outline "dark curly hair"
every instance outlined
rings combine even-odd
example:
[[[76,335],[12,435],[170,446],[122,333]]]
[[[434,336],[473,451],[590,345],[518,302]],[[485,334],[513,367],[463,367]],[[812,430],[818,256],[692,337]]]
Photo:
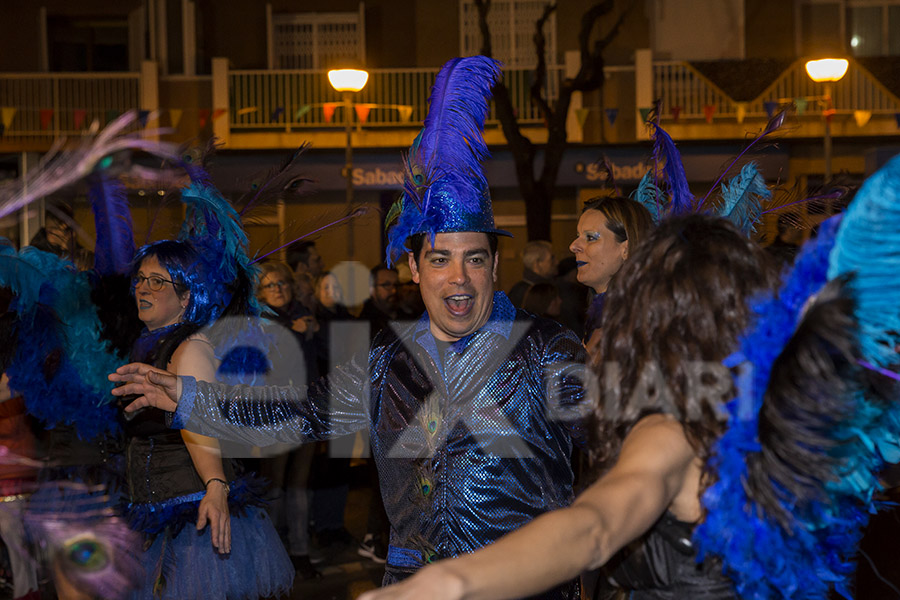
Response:
[[[638,420],[651,413],[668,413],[679,419],[691,444],[702,458],[707,455],[710,445],[722,433],[722,421],[717,409],[735,394],[730,374],[721,362],[736,349],[738,337],[747,326],[751,315],[747,303],[752,295],[776,284],[765,252],[726,220],[700,214],[666,220],[633,252],[620,271],[619,284],[609,291],[601,321],[604,332],[599,355],[606,358],[595,366],[600,384],[595,419],[594,457],[602,464],[617,456],[623,437]]]

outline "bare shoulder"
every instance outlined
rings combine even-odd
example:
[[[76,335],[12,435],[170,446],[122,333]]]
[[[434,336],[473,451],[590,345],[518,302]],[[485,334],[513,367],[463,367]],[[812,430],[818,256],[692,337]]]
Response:
[[[194,334],[181,343],[173,354],[169,364],[169,370],[179,375],[189,375],[204,381],[214,381],[217,364],[213,347],[206,336],[199,334]]]
[[[685,467],[695,459],[696,455],[694,449],[690,444],[682,426],[676,419],[666,415],[656,414],[645,417],[636,423],[623,441],[620,460],[626,460],[633,459],[647,466],[655,465],[667,469]]]

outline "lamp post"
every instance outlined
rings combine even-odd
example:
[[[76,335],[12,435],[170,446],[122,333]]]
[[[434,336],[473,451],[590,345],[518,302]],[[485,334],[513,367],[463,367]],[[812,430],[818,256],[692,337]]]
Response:
[[[352,210],[353,192],[352,169],[352,94],[361,90],[365,87],[368,79],[368,71],[353,69],[338,69],[328,71],[328,79],[334,89],[342,94],[346,137],[345,160],[345,165],[342,173],[347,180],[346,193],[346,201],[348,214]],[[351,220],[347,227],[348,235],[348,255],[351,260],[354,254],[353,229]]]
[[[847,59],[827,58],[807,61],[805,66],[808,76],[815,82],[825,84],[824,91],[824,100],[826,108],[824,131],[824,183],[830,182],[832,173],[831,164],[832,150],[831,127],[830,129],[832,102],[831,95],[832,83],[840,80],[847,72],[849,64]]]

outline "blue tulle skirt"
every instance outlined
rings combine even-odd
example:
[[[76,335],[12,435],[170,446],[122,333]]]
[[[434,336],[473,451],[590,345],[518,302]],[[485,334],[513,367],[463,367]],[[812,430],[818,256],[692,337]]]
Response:
[[[219,555],[212,546],[210,527],[198,532],[192,525],[186,525],[173,537],[165,533],[156,536],[152,544],[144,553],[142,560],[146,572],[140,587],[128,597],[134,600],[253,600],[285,594],[291,589],[294,576],[293,566],[265,510],[259,507],[244,507],[241,515],[231,514],[231,554]]]

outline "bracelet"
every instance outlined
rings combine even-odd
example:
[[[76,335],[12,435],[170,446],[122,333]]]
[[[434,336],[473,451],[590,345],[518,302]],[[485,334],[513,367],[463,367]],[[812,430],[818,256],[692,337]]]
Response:
[[[225,488],[226,494],[230,492],[230,487],[227,481],[223,480],[224,479],[214,477],[206,481],[205,486],[207,489],[211,482],[218,482],[222,484]]]

